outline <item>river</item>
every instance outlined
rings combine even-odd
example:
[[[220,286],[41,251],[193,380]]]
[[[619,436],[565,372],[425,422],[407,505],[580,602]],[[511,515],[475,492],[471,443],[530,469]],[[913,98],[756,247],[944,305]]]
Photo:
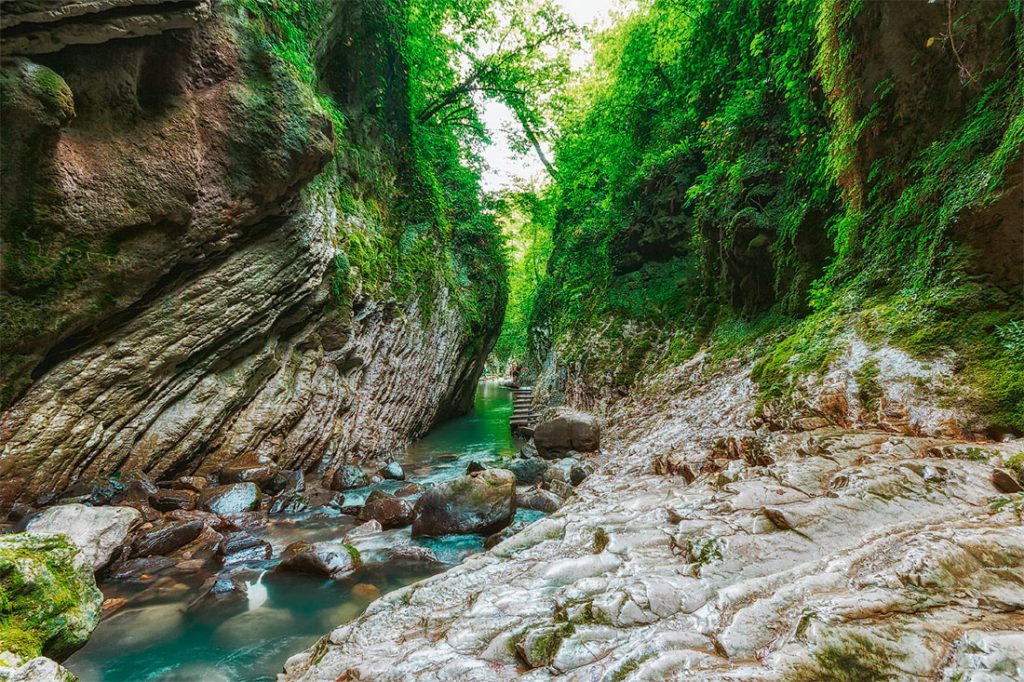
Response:
[[[85,682],[201,681],[205,682],[274,680],[288,656],[300,652],[335,627],[359,616],[374,597],[432,575],[483,549],[483,536],[453,536],[441,539],[418,539],[412,542],[431,549],[443,563],[385,560],[388,546],[411,541],[409,527],[381,532],[372,543],[377,549],[363,550],[364,568],[341,582],[301,575],[272,573],[277,559],[233,565],[217,575],[248,585],[247,593],[212,598],[204,596],[212,581],[210,573],[165,572],[147,580],[100,584],[106,599],[127,599],[126,606],[98,626],[87,645],[64,663]],[[400,456],[407,480],[427,484],[463,474],[469,462],[493,463],[516,452],[522,444],[510,436],[508,421],[512,408],[509,390],[492,383],[479,384],[472,413],[442,424]],[[292,541],[339,539],[357,523],[353,517],[322,509],[311,513],[277,516],[256,532],[272,544],[275,558]],[[346,492],[346,504],[359,504],[372,487]],[[520,510],[518,518],[531,519],[541,516],[538,512]],[[376,486],[389,491],[403,484],[387,481]]]

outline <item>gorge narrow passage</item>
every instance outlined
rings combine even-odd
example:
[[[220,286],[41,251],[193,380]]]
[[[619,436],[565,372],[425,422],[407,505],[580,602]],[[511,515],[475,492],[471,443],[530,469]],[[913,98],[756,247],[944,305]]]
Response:
[[[106,581],[100,584],[108,604],[127,600],[118,612],[101,622],[88,644],[65,664],[83,680],[138,682],[149,680],[274,680],[287,657],[309,646],[332,629],[357,617],[375,597],[442,571],[483,548],[483,535],[453,535],[442,538],[410,538],[410,527],[385,530],[352,542],[359,548],[364,567],[341,582],[307,575],[273,573],[283,549],[295,541],[339,540],[360,523],[354,517],[320,508],[313,512],[278,516],[254,534],[269,541],[273,548],[272,559],[229,564],[214,577],[204,572],[189,573],[173,568],[155,575],[133,576],[129,582]],[[464,474],[469,463],[496,464],[515,453],[522,443],[511,436],[508,421],[513,409],[510,391],[494,382],[479,383],[472,412],[437,427],[398,458],[406,474],[406,481],[389,480],[345,492],[345,504],[360,505],[374,488],[394,492],[412,483],[437,483]],[[432,551],[438,562],[395,553],[394,548],[414,546]],[[541,512],[518,510],[516,520],[534,520]]]

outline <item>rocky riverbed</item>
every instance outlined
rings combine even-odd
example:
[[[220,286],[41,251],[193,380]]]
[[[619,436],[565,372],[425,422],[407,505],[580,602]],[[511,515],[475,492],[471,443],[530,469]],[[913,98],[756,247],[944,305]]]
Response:
[[[409,449],[405,456],[373,472],[348,464],[319,480],[251,458],[231,463],[214,476],[154,482],[141,475],[77,486],[42,510],[20,509],[26,533],[3,536],[11,542],[73,542],[63,550],[90,580],[94,571],[103,590],[102,620],[88,644],[65,663],[82,680],[272,679],[286,658],[338,624],[352,619],[382,594],[435,574],[498,542],[559,507],[592,469],[587,457],[576,452],[540,453],[509,436],[508,419],[511,409],[508,390],[483,383],[472,415],[449,423]],[[63,623],[82,610],[68,645],[37,650],[61,660],[82,646],[101,617],[99,593],[91,586],[97,600],[61,607]]]
[[[807,430],[770,431],[754,414],[755,398],[746,370],[738,367],[708,377],[699,358],[658,378],[658,392],[643,393],[609,411],[610,430],[597,472],[581,484],[567,505],[493,548],[444,573],[384,596],[354,622],[338,627],[313,648],[290,659],[280,680],[309,682],[345,679],[400,680],[596,679],[607,680],[1018,680],[1024,673],[1024,543],[1020,473],[1024,443],[986,443],[831,426],[826,419],[806,420]]]

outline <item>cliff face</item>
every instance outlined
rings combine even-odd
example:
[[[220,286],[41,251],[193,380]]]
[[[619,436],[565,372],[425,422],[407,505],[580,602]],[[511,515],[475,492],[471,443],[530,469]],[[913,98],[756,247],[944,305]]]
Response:
[[[101,474],[142,470],[159,477],[214,470],[238,454],[260,451],[287,467],[319,472],[341,462],[385,456],[447,414],[468,407],[476,379],[500,325],[501,300],[491,301],[484,323],[470,326],[440,271],[429,290],[400,298],[339,287],[339,270],[357,265],[338,236],[341,225],[350,233],[370,229],[345,211],[338,196],[347,180],[330,116],[312,87],[275,51],[248,9],[227,2],[211,15],[204,3],[161,4],[95,3],[73,18],[42,2],[5,8],[5,52],[18,52],[3,61],[3,174],[2,366],[4,414],[0,420],[0,502],[6,503]],[[125,31],[125,21],[146,30]]]

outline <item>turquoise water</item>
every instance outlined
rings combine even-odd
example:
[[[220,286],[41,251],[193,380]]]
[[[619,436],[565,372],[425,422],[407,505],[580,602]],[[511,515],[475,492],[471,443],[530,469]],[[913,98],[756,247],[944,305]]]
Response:
[[[225,682],[274,680],[287,658],[307,647],[335,627],[359,616],[378,591],[383,594],[441,571],[483,548],[483,536],[464,536],[413,541],[432,549],[443,563],[381,561],[389,546],[411,541],[408,528],[387,531],[378,538],[379,550],[364,552],[365,568],[342,582],[270,572],[276,561],[254,562],[230,568],[234,580],[249,584],[248,595],[202,599],[212,576],[169,570],[144,584],[109,583],[101,585],[105,598],[127,599],[126,606],[100,624],[87,645],[64,663],[85,682]],[[473,413],[439,426],[400,457],[408,480],[427,483],[463,474],[469,461],[489,462],[516,451],[521,444],[510,437],[508,422],[512,407],[508,390],[488,382],[478,386]],[[308,514],[277,518],[259,533],[274,545],[275,554],[295,540],[339,539],[356,524],[352,517],[335,514]],[[537,512],[520,512],[522,518],[533,519]],[[346,499],[357,500],[361,491],[355,491]]]

